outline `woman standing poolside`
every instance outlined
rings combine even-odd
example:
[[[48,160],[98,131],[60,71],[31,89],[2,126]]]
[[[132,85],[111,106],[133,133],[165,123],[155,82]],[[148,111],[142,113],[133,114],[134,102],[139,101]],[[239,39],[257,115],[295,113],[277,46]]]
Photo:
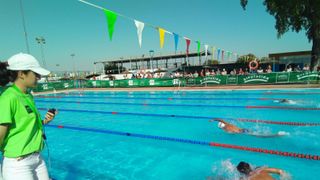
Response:
[[[0,62],[0,86],[3,87],[8,86],[2,93],[0,97],[0,146],[3,154],[2,173],[4,180],[32,180],[34,179],[45,180],[49,179],[48,171],[44,161],[41,156],[40,153],[44,147],[44,143],[45,137],[43,129],[43,124],[46,124],[53,120],[56,114],[48,112],[46,115],[44,120],[42,120],[34,102],[33,97],[29,92],[29,88],[34,88],[41,77],[41,75],[47,75],[51,72],[40,67],[38,62],[32,55],[20,53],[13,56],[6,62]],[[11,81],[13,85],[7,86]]]

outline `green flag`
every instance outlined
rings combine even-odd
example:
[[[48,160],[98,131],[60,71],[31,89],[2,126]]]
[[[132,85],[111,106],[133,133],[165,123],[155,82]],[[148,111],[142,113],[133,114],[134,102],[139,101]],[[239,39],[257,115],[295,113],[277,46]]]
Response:
[[[114,26],[117,18],[117,14],[113,12],[108,10],[104,10],[105,15],[106,15],[108,27],[109,35],[110,40],[112,41],[112,38],[114,30]]]
[[[200,41],[197,41],[197,50],[199,56],[200,54],[200,48],[201,46]]]

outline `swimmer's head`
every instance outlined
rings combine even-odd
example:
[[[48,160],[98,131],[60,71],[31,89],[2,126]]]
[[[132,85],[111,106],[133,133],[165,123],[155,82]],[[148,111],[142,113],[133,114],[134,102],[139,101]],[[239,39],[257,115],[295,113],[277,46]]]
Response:
[[[285,102],[289,102],[289,100],[287,99],[283,99],[279,102],[287,103]]]
[[[244,175],[249,175],[252,170],[249,164],[245,162],[241,161],[237,166],[237,170],[241,173],[246,174]]]
[[[225,127],[225,123],[221,122],[219,122],[218,125],[219,128],[223,129]]]

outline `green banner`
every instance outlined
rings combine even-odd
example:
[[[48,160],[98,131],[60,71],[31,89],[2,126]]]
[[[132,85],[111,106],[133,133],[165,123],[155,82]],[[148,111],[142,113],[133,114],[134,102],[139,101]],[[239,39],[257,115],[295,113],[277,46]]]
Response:
[[[156,79],[139,79],[117,80],[108,81],[100,80],[71,81],[65,81],[44,83],[40,83],[33,91],[38,92],[58,90],[62,90],[81,87],[86,88],[124,88],[147,87],[173,87],[196,86],[203,86],[226,85],[234,85],[257,84],[271,84],[286,83],[284,84],[292,83],[290,84],[299,83],[313,83],[320,84],[320,72],[280,72],[278,73],[261,74],[239,75],[220,75],[203,77],[191,78],[176,78],[174,79],[170,78],[166,79],[162,78]]]
[[[34,92],[53,91],[56,90],[62,90],[69,89],[77,87],[78,86],[76,86],[78,82],[70,81],[63,81],[61,82],[55,82],[43,83],[39,83],[36,88],[33,89]]]
[[[102,87],[106,88],[113,87],[119,88],[126,87],[161,87],[184,86],[191,86],[224,85],[234,85],[257,84],[266,84],[289,83],[319,83],[320,79],[320,72],[281,72],[279,73],[260,74],[238,75],[220,75],[203,77],[191,78],[167,79],[134,79],[126,80],[104,81],[87,81],[87,87]]]

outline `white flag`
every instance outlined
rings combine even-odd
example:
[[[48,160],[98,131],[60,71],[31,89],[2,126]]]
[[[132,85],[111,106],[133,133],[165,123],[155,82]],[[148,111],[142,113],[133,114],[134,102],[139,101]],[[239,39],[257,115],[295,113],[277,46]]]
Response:
[[[144,27],[144,23],[136,20],[134,20],[135,24],[137,28],[137,32],[139,43],[140,49],[142,45],[142,34]]]
[[[208,45],[204,45],[205,47],[205,56],[207,60],[208,51],[208,47],[210,47]]]

